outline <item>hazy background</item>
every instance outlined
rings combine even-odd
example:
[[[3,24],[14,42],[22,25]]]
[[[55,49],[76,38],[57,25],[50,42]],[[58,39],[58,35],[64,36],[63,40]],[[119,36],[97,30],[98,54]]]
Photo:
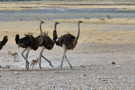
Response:
[[[96,2],[101,3],[108,3],[121,4],[135,4],[135,0],[0,0],[1,1],[75,1],[79,2],[77,1],[82,2],[92,2],[95,3],[93,2],[98,3]]]

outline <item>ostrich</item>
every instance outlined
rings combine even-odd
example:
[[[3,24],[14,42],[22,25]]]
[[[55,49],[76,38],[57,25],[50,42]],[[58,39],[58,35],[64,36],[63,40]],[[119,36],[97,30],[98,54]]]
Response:
[[[39,68],[42,69],[41,66],[41,57],[45,59],[49,64],[50,66],[54,67],[49,60],[42,55],[42,54],[45,48],[46,49],[51,50],[52,49],[54,45],[54,41],[48,36],[48,33],[44,33],[43,38],[43,43],[41,45],[42,48],[39,56]],[[54,26],[55,31],[56,29],[57,24],[59,24],[57,21]],[[38,35],[38,37],[39,37],[39,36]]]
[[[5,44],[6,44],[8,40],[8,36],[4,36],[3,40],[1,41],[0,42],[0,51],[2,49]]]
[[[74,69],[73,68],[68,59],[66,55],[66,51],[68,50],[72,50],[76,47],[78,39],[79,39],[80,31],[80,23],[82,23],[82,21],[78,21],[78,33],[76,37],[69,33],[61,36],[62,37],[57,38],[59,37],[57,36],[57,32],[55,29],[53,32],[53,39],[57,46],[58,46],[62,47],[64,52],[63,51],[63,55],[60,67],[61,69],[63,66],[63,62],[64,58],[65,58],[70,67],[70,69]],[[58,40],[56,39],[58,38],[59,39]]]
[[[19,47],[25,48],[22,52],[21,54],[22,56],[26,61],[26,70],[29,70],[29,66],[28,57],[29,52],[31,49],[36,50],[37,50],[40,45],[41,45],[43,41],[42,28],[43,27],[41,27],[44,22],[42,21],[41,20],[40,27],[40,32],[41,34],[39,38],[35,38],[33,35],[29,34],[25,34],[25,37],[21,38],[20,39],[18,34],[16,34],[16,38],[15,39],[16,43],[18,46]],[[24,52],[27,51],[26,55],[24,57]]]

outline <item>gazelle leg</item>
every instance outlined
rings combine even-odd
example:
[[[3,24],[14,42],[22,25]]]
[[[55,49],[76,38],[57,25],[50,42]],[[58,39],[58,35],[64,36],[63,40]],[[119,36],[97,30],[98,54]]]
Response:
[[[15,63],[17,60],[17,58],[15,54]]]
[[[32,68],[33,70],[34,65],[33,63]]]
[[[16,59],[15,61],[16,57],[14,56],[13,55],[14,61],[15,63]]]
[[[50,66],[54,67],[51,62],[51,61],[46,58],[42,55],[43,58],[48,62]]]
[[[19,60],[18,54],[17,53],[16,58],[18,62]]]
[[[37,68],[37,64],[36,62],[36,66]]]
[[[42,46],[41,51],[39,55],[39,68],[42,69],[41,64],[41,60],[42,54],[44,50],[44,46],[43,48]]]
[[[30,67],[32,67],[32,63],[31,62]]]

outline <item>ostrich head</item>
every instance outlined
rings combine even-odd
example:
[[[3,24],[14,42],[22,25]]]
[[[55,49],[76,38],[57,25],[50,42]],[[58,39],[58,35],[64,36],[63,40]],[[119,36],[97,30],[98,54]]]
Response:
[[[56,29],[57,24],[61,24],[59,22],[55,22],[54,29],[55,27],[55,31]]]
[[[53,41],[56,42],[56,40],[58,37],[56,29],[57,24],[59,24],[59,22],[55,22],[53,34]]]
[[[41,24],[46,23],[43,21],[41,21]]]
[[[82,21],[78,21],[78,23],[84,23]]]
[[[39,40],[39,44],[40,46],[43,42],[43,37],[42,28],[42,24],[46,22],[42,21],[40,23],[40,34],[41,32]]]
[[[55,22],[55,25],[60,24],[59,22]]]
[[[82,21],[78,21],[78,33],[76,39],[77,41],[79,39],[80,31],[80,23],[84,23]]]

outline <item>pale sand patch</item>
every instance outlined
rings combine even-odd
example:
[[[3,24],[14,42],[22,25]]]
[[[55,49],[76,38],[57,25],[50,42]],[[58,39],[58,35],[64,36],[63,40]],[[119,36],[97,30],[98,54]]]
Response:
[[[1,2],[0,5],[0,10],[8,11],[13,10],[24,10],[37,9],[39,7],[56,7],[71,8],[113,8],[118,9],[131,10],[135,10],[135,5],[115,5],[115,3],[113,2],[97,2],[99,3],[95,2],[90,2],[86,1],[80,2],[73,2],[63,1],[65,2],[59,1],[58,2],[52,1],[54,2],[47,1],[43,1],[41,2]],[[93,4],[93,5],[89,5],[89,4]],[[98,3],[100,5],[97,5]],[[111,4],[109,5],[107,5],[107,4]],[[94,5],[95,3],[96,5]],[[105,4],[106,4],[105,6],[104,4]]]
[[[6,45],[0,52],[1,57],[0,58],[1,62],[0,64],[4,67],[9,64],[10,68],[11,69],[4,69],[0,68],[0,87],[2,90],[13,89],[17,90],[21,89],[26,90],[30,89],[31,90],[59,90],[63,89],[68,90],[84,90],[84,88],[87,90],[95,89],[99,90],[99,86],[104,88],[108,86],[109,90],[115,90],[111,88],[116,88],[120,89],[121,87],[128,90],[134,90],[135,80],[134,75],[135,77],[135,64],[134,60],[135,56],[135,47],[134,49],[135,44],[116,44],[118,45],[110,44],[103,44],[87,43],[85,44],[78,44],[74,50],[67,51],[67,55],[71,64],[73,65],[74,69],[75,70],[70,70],[68,65],[66,61],[64,61],[63,69],[59,69],[58,65],[59,66],[61,61],[63,50],[62,48],[56,46],[51,50],[45,50],[43,55],[51,61],[54,66],[55,67],[50,67],[48,63],[44,60],[42,58],[42,65],[43,69],[41,71],[38,66],[38,65],[33,68],[34,69],[30,68],[30,71],[26,71],[25,68],[25,61],[21,55],[20,55],[23,49],[21,48],[18,49],[16,45]],[[7,51],[14,51],[18,52],[19,56],[19,61],[21,62],[13,62],[13,57],[9,56],[8,55]],[[35,51],[31,50],[28,59],[30,63],[33,58],[35,58],[39,55],[40,49],[39,47],[39,49]],[[113,62],[117,63],[113,65],[112,62]],[[105,90],[107,89],[103,89],[101,90]],[[129,88],[131,89],[126,89]]]
[[[62,48],[55,46],[52,51],[45,50],[44,55],[50,60],[51,60],[55,67],[54,68],[50,67],[46,61],[42,61],[43,70],[39,70],[38,66],[33,69],[30,69],[30,71],[25,71],[25,61],[20,54],[22,50],[21,48],[18,49],[16,44],[15,44],[14,40],[16,33],[21,34],[21,38],[26,33],[32,33],[36,36],[39,35],[39,21],[30,21],[4,22],[0,22],[0,38],[7,34],[9,36],[9,40],[7,44],[3,48],[0,52],[1,57],[0,58],[2,66],[10,65],[11,68],[7,70],[1,68],[0,79],[1,80],[0,84],[0,88],[4,90],[19,89],[27,90],[29,89],[36,90],[40,90],[42,89],[47,90],[52,89],[58,90],[62,89],[71,90],[77,89],[78,90],[83,90],[98,89],[102,86],[104,90],[106,90],[105,86],[110,88],[108,89],[114,89],[118,88],[119,90],[122,86],[122,89],[130,89],[134,90],[135,81],[134,74],[134,67],[135,65],[134,60],[135,56],[135,52],[134,44],[122,44],[121,43],[130,43],[134,43],[134,39],[135,31],[131,31],[128,29],[115,28],[115,25],[113,27],[111,31],[105,31],[106,25],[117,24],[117,22],[107,23],[102,23],[99,21],[93,20],[93,23],[88,21],[81,24],[81,34],[79,39],[79,43],[76,48],[72,51],[68,51],[67,54],[70,61],[75,69],[76,70],[70,70],[66,62],[64,62],[64,69],[59,70],[58,67],[60,63],[62,56],[62,52],[63,54]],[[59,36],[69,32],[76,35],[77,31],[77,20],[74,22],[71,21],[65,22],[60,21],[61,25],[58,25],[58,34]],[[47,22],[43,26],[43,31],[48,31],[50,36],[52,36],[52,32],[54,29],[54,22]],[[19,55],[19,62],[13,62],[13,58],[7,55],[7,51],[17,51]],[[29,61],[39,55],[40,49],[36,51],[30,51],[29,57]],[[122,22],[127,20],[122,20],[120,23],[121,26],[128,23]],[[109,43],[109,44],[100,44],[90,43],[88,42],[105,43]],[[117,45],[111,44],[112,43],[120,43]],[[115,65],[112,65],[112,61],[116,63]],[[132,21],[131,25],[134,25]]]

